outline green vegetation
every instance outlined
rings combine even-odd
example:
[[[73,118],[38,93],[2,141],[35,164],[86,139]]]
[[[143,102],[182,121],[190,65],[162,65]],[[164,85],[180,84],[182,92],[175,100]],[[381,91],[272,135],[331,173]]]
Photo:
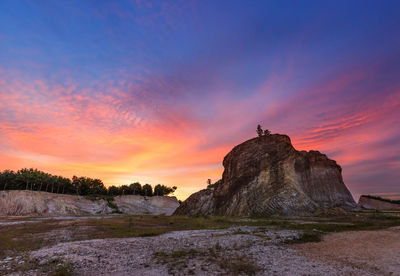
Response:
[[[205,257],[207,253],[199,250],[191,249],[185,250],[178,250],[170,252],[161,251],[155,252],[153,256],[157,263],[167,265],[168,269],[168,273],[173,275],[177,274],[185,268],[188,267],[188,263],[193,259],[200,257]],[[190,274],[195,274],[194,271],[191,271]]]
[[[254,264],[249,262],[248,257],[236,255],[227,257],[218,242],[214,247],[208,248],[208,250],[197,250],[193,249],[179,250],[169,252],[161,251],[155,252],[153,256],[157,262],[162,264],[167,265],[169,273],[173,275],[178,274],[185,268],[187,268],[190,261],[196,258],[202,258],[218,266],[230,275],[239,275],[243,274],[248,275],[255,275],[260,268]],[[189,269],[188,274],[193,274],[196,272]],[[207,269],[206,267],[201,269]]]
[[[350,212],[344,215],[333,217],[308,217],[292,219],[288,218],[237,218],[202,216],[129,215],[121,215],[82,219],[70,219],[60,220],[50,219],[44,220],[40,219],[36,222],[10,225],[0,225],[0,259],[9,256],[27,256],[29,251],[67,241],[113,238],[144,237],[159,235],[172,231],[227,228],[233,226],[239,226],[236,232],[231,234],[249,235],[253,234],[263,238],[267,241],[270,237],[262,233],[268,232],[270,228],[299,230],[302,234],[295,240],[285,242],[290,243],[319,242],[324,234],[332,232],[374,230],[396,226],[400,226],[400,217],[395,217],[400,213],[393,213],[393,217],[384,213],[363,212]],[[172,274],[177,273],[194,258],[203,258],[232,275],[241,274],[254,275],[259,268],[239,255],[226,256],[226,244],[222,245],[217,242],[213,247],[204,249],[190,248],[173,251],[160,251],[155,254],[155,259],[161,263],[165,263]],[[60,266],[65,260],[60,260],[47,266],[48,272],[59,273],[54,275],[69,275],[70,269],[67,264]],[[242,226],[259,226],[253,231],[243,231]],[[38,264],[25,262],[26,270],[32,269]],[[22,219],[6,218],[0,218],[2,222],[17,221]],[[23,267],[15,270],[22,271]],[[234,249],[236,244],[231,245]]]
[[[183,230],[190,230],[224,228],[237,224],[228,218],[212,217],[197,217],[153,215],[120,215],[101,218],[93,218],[78,220],[64,220],[62,221],[51,219],[46,220],[35,223],[24,223],[13,225],[0,226],[0,259],[6,256],[19,255],[25,252],[38,249],[44,246],[49,246],[63,241],[78,240],[113,238],[141,237],[158,235],[172,231]],[[64,234],[59,236],[60,231]]]
[[[264,135],[265,136],[267,136],[271,134],[271,133],[268,129],[264,130],[262,128],[260,124],[257,125],[257,130],[256,130],[258,137],[260,137]]]
[[[0,226],[0,257],[13,255],[13,252],[17,254],[47,246],[66,240],[76,240],[154,236],[172,231],[226,228],[232,226],[273,226],[279,229],[301,230],[304,234],[296,242],[317,241],[324,233],[348,231],[373,230],[381,229],[400,225],[400,217],[390,216],[383,213],[377,213],[372,216],[368,213],[359,212],[345,216],[328,218],[320,217],[297,219],[271,218],[245,219],[205,216],[193,216],[135,215],[127,215],[109,216],[102,218],[93,218],[78,220],[65,220],[61,221],[50,219],[41,221],[37,223],[25,223]],[[239,229],[233,234],[250,234],[252,233],[243,231]],[[62,230],[66,234],[61,236],[57,233]]]
[[[56,270],[48,275],[52,276],[70,276],[74,275],[72,266],[68,263],[67,263],[55,269]]]
[[[222,180],[222,179],[219,180],[214,183],[211,183],[211,179],[208,179],[207,183],[208,185],[207,184],[207,189],[213,189],[217,188],[217,186],[221,184]]]
[[[113,197],[112,199],[107,199],[108,206],[112,209],[113,209],[113,213],[117,213],[120,214],[122,213],[119,209],[117,205],[112,201],[114,201]]]
[[[235,275],[239,275],[243,274],[248,275],[255,275],[258,270],[261,270],[258,266],[254,264],[249,262],[247,257],[245,256],[239,255],[241,256],[238,256],[227,258],[222,257],[219,261],[219,266],[230,274]]]
[[[260,138],[263,134],[263,131],[261,125],[258,125],[257,128],[257,133]]]
[[[61,276],[70,276],[75,275],[73,267],[70,262],[67,262],[59,258],[54,258],[44,263],[37,259],[32,259],[27,255],[21,256],[21,255],[17,257],[19,261],[14,261],[8,265],[10,265],[11,270],[9,270],[7,275],[31,275],[31,271],[40,272],[36,274],[38,275]],[[0,275],[3,271],[0,270]]]
[[[168,259],[174,259],[181,260],[186,257],[191,258],[191,259],[194,258],[199,255],[204,255],[204,253],[194,249],[190,249],[186,250],[179,250],[170,252],[160,251],[154,253],[154,257],[157,259],[158,259],[163,263],[167,263],[168,261]]]
[[[310,218],[311,221],[305,223],[299,219],[295,220],[287,219],[277,219],[273,218],[269,219],[260,219],[249,223],[248,225],[259,226],[275,226],[279,229],[301,230],[303,234],[296,240],[288,241],[288,243],[320,242],[324,234],[333,232],[356,231],[377,230],[396,226],[400,226],[400,217],[396,216],[389,216],[382,213],[370,215],[369,213],[355,212],[347,215],[329,218],[321,217]]]
[[[304,232],[296,239],[290,240],[285,243],[291,244],[300,243],[316,242],[320,242],[322,239],[322,234],[321,232],[313,231],[307,231],[309,232]]]
[[[394,200],[383,198],[379,196],[367,195],[362,195],[362,197],[364,197],[368,198],[382,201],[394,204],[400,204],[400,200]]]
[[[15,172],[10,170],[6,170],[0,173],[0,190],[24,190],[41,191],[64,194],[73,194],[96,197],[101,196],[135,195],[152,196],[163,196],[173,193],[178,187],[169,187],[159,184],[154,187],[154,193],[152,186],[148,184],[142,186],[138,181],[129,185],[113,186],[106,188],[100,179],[94,179],[86,177],[80,177],[74,176],[70,179],[60,176],[53,175],[34,169],[28,169],[24,168]]]

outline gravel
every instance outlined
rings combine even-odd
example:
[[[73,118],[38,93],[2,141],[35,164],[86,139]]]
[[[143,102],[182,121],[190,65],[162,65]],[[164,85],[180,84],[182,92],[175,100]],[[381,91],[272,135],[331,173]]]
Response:
[[[299,236],[299,232],[291,230],[277,230],[273,228],[259,227],[233,227],[228,229],[181,231],[173,232],[158,236],[151,237],[91,240],[61,243],[51,247],[38,250],[31,253],[30,257],[43,264],[53,260],[70,262],[78,275],[186,275],[190,274],[199,275],[253,274],[260,275],[375,275],[368,270],[345,263],[341,265],[319,261],[304,255],[302,250],[284,243]],[[37,271],[29,271],[26,275],[35,275]]]

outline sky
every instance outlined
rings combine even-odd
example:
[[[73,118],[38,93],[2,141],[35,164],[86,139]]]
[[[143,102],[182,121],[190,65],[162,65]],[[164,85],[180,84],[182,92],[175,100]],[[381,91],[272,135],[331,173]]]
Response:
[[[75,175],[101,178],[107,186],[136,182],[177,186],[176,196],[181,199],[205,187],[208,177],[215,181],[221,178],[223,157],[237,144],[256,136],[256,125],[260,124],[272,132],[289,135],[297,150],[319,150],[342,165],[344,181],[357,201],[359,194],[400,195],[400,1],[206,1],[161,1],[1,0],[0,5],[0,170],[31,167],[67,177]]]

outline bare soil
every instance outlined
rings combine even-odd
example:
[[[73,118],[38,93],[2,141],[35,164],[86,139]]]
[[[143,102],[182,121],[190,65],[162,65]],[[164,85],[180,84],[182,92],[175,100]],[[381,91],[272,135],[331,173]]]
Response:
[[[70,261],[78,275],[201,275],[247,275],[363,275],[367,275],[363,269],[345,265],[338,267],[312,260],[308,260],[293,249],[286,246],[283,242],[297,237],[297,231],[289,230],[277,230],[272,228],[248,227],[234,227],[224,230],[198,230],[173,232],[156,237],[94,240],[59,244],[53,247],[32,252],[31,258],[39,260],[43,263],[61,259]]]
[[[373,275],[400,275],[400,227],[393,227],[388,229],[376,231],[359,231],[351,232],[331,233],[324,236],[322,242],[316,243],[307,243],[291,246],[298,254],[307,258],[307,260],[337,267],[354,267]]]
[[[0,275],[368,275],[400,275],[400,221],[395,217],[358,214],[341,218],[306,218],[284,219],[271,218],[259,219],[238,219],[218,217],[142,216],[116,216],[100,218],[86,217],[66,217],[54,219],[31,218],[19,219],[1,219],[5,224],[0,225]],[[60,270],[60,274],[50,274]]]

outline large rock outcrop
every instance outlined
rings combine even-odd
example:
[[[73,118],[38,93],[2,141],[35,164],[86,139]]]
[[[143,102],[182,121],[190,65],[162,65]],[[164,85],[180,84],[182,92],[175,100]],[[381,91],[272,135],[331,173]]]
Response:
[[[358,205],[360,208],[369,209],[376,209],[380,210],[391,209],[400,209],[400,201],[396,201],[382,198],[374,196],[365,195],[361,195],[359,199]]]
[[[341,168],[334,160],[330,160],[327,156],[317,151],[296,151],[292,145],[289,137],[285,135],[274,134],[251,139],[233,148],[231,152],[227,154],[223,161],[224,170],[221,182],[214,190],[203,190],[190,196],[174,213],[178,215],[188,215],[201,214],[239,216],[260,215],[296,215],[307,214],[336,207],[347,209],[353,209],[357,206],[350,193],[344,184],[341,173]]]
[[[129,214],[162,214],[171,215],[180,204],[175,197],[160,196],[146,197],[136,195],[116,196],[112,202],[102,199],[91,200],[82,196],[50,193],[34,191],[11,190],[9,191],[0,191],[0,216],[30,216],[34,215],[41,216],[54,216],[87,215],[110,214],[116,211]]]

